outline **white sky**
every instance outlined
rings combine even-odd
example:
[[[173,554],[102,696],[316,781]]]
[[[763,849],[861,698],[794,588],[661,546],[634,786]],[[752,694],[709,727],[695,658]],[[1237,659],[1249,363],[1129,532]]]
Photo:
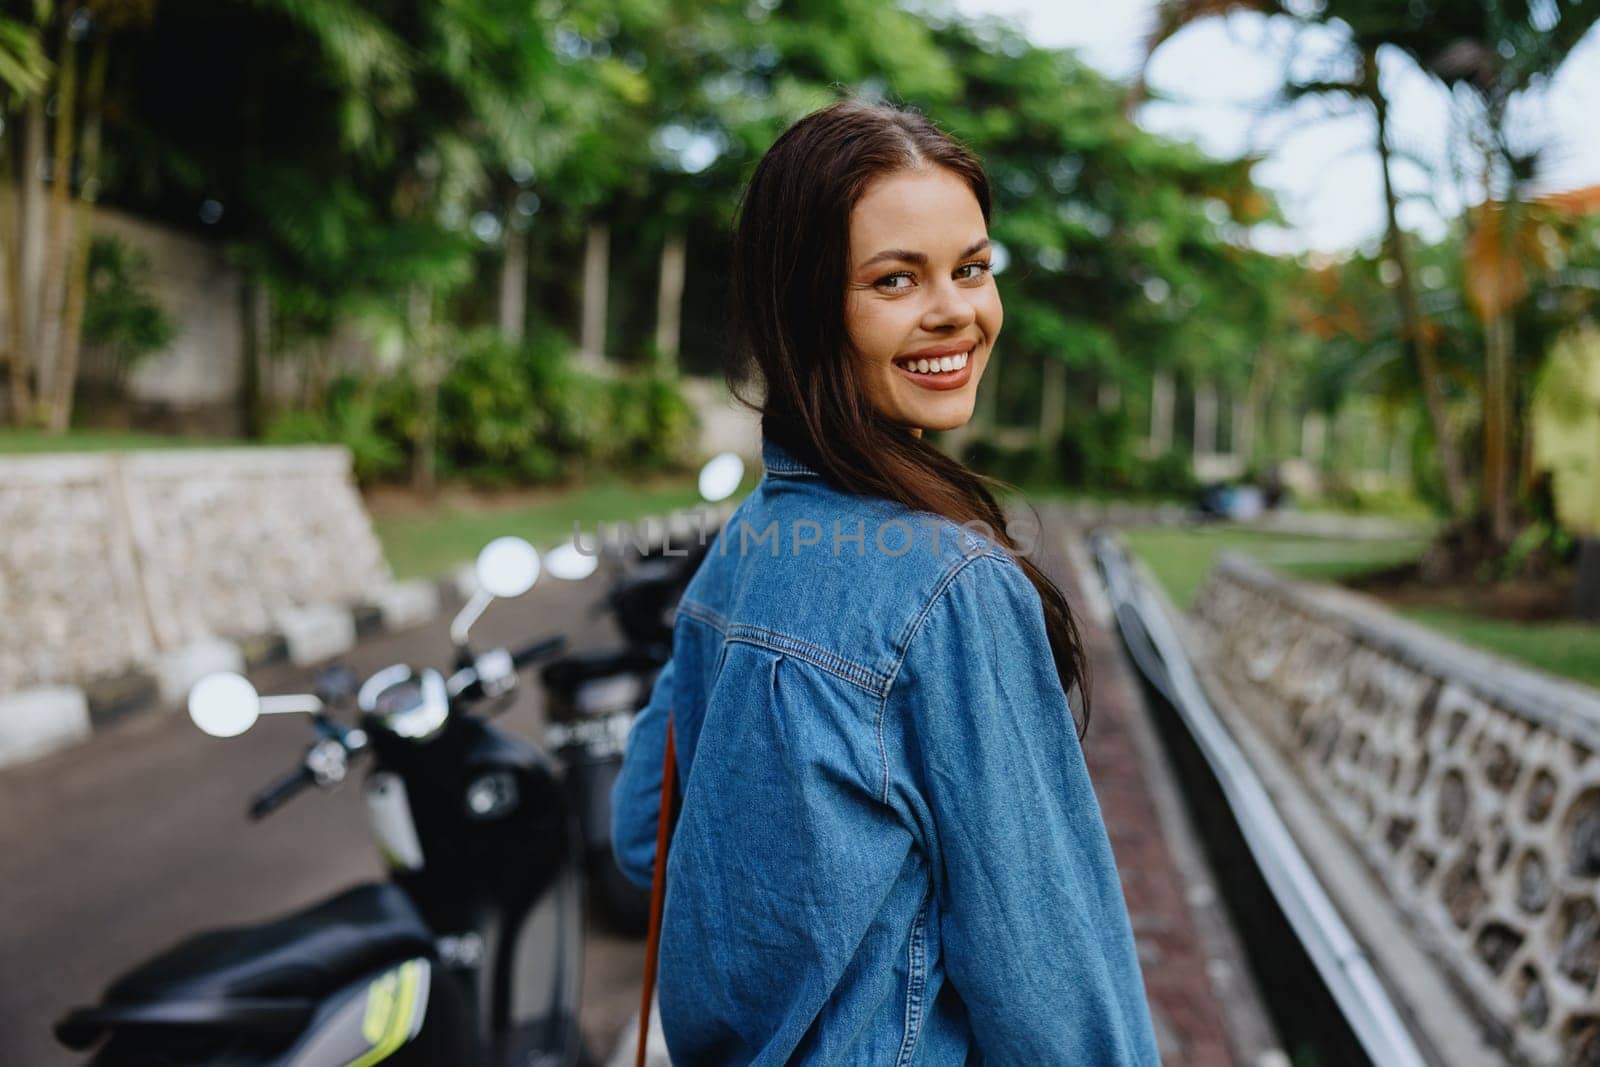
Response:
[[[1277,193],[1290,230],[1255,234],[1258,245],[1276,250],[1339,250],[1376,240],[1382,229],[1381,179],[1373,144],[1372,120],[1363,112],[1319,120],[1324,105],[1307,103],[1286,114],[1266,106],[1282,77],[1288,35],[1264,17],[1243,14],[1191,26],[1158,50],[1147,76],[1151,89],[1175,102],[1146,104],[1137,115],[1142,126],[1174,137],[1192,140],[1215,155],[1234,156],[1250,151],[1266,156],[1254,172],[1258,182]],[[1440,233],[1440,211],[1454,215],[1461,203],[1481,200],[1481,183],[1453,171],[1452,160],[1471,162],[1475,155],[1454,131],[1448,94],[1400,56],[1381,57],[1383,85],[1392,103],[1392,145],[1425,161],[1432,172],[1411,164],[1396,168],[1400,194],[1423,194],[1402,205],[1402,224],[1431,235]],[[1588,35],[1547,89],[1528,95],[1516,117],[1532,143],[1546,143],[1539,189],[1558,190],[1600,183],[1600,35],[1600,28]],[[968,14],[995,14],[1014,18],[1038,45],[1075,48],[1097,69],[1126,81],[1138,67],[1144,34],[1153,19],[1155,0],[953,0],[956,8]],[[1331,48],[1333,38],[1306,38],[1305,46]]]

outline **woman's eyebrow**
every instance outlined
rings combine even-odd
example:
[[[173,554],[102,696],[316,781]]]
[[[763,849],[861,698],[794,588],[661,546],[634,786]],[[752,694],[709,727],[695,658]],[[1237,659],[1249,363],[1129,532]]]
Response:
[[[926,265],[929,259],[924,253],[901,249],[887,249],[876,254],[861,264],[862,269],[880,261],[889,260],[908,262],[920,265]],[[989,237],[984,237],[963,250],[957,258],[964,258],[974,254],[991,244]]]

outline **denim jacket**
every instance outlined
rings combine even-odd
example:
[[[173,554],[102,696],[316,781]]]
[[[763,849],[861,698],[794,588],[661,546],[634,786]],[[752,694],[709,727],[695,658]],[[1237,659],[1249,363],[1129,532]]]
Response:
[[[978,531],[883,500],[844,493],[769,437],[763,443],[764,476],[721,529],[676,610],[673,653],[631,731],[613,797],[613,843],[622,871],[643,886],[652,879],[667,713],[673,711],[681,808],[669,852],[658,974],[660,1013],[675,1064],[1159,1064],[1156,1044],[1126,907],[1100,810],[1050,652],[1039,595],[1006,549]]]

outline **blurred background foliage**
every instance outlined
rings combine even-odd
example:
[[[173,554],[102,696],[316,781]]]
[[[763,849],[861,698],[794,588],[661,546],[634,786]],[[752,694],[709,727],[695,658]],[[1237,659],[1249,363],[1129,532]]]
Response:
[[[1283,221],[1245,159],[1218,159],[1140,128],[1131,117],[1147,88],[1110,81],[1068,51],[1037,47],[1006,21],[960,17],[943,4],[816,0],[34,0],[0,16],[5,166],[20,204],[1,232],[8,267],[7,416],[14,425],[70,426],[78,336],[135,360],[162,340],[160,307],[142,310],[111,250],[75,254],[79,206],[97,201],[221,242],[248,282],[247,431],[268,440],[338,440],[352,447],[362,479],[533,484],[571,479],[604,467],[671,470],[694,428],[680,379],[717,373],[724,343],[728,231],[748,169],[787,123],[845,93],[923,108],[980,153],[993,178],[1008,330],[972,427],[947,442],[983,469],[1018,482],[1112,493],[1171,495],[1192,489],[1214,453],[1232,456],[1234,477],[1272,474],[1287,461],[1309,469],[1332,500],[1349,506],[1434,508],[1465,566],[1504,556],[1526,527],[1562,523],[1530,429],[1531,390],[1557,337],[1595,316],[1600,239],[1595,191],[1533,196],[1541,149],[1508,128],[1508,104],[1557,70],[1600,13],[1594,0],[1285,3],[1168,0],[1147,43],[1151,53],[1190,24],[1241,9],[1336,33],[1343,46],[1284,77],[1282,105],[1311,96],[1370,114],[1386,177],[1405,146],[1393,144],[1376,57],[1398,54],[1449,90],[1485,197],[1436,242],[1403,231],[1391,181],[1382,244],[1340,256],[1262,252],[1252,228]],[[353,330],[371,357],[353,368],[327,356]],[[261,383],[287,363],[300,384],[288,398]],[[29,197],[45,223],[27,226]]]

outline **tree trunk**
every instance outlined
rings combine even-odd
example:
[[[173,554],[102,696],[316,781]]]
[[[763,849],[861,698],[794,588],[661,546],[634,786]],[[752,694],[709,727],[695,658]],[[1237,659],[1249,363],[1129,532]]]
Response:
[[[1485,323],[1484,434],[1484,503],[1494,544],[1502,548],[1510,544],[1512,536],[1510,481],[1509,417],[1512,365],[1512,324],[1509,314],[1498,313]]]
[[[83,131],[79,155],[82,167],[82,177],[73,216],[70,268],[65,280],[66,290],[58,358],[56,389],[50,413],[50,429],[62,433],[70,427],[82,339],[82,326],[86,303],[89,261],[91,246],[91,216],[97,193],[97,171],[100,145],[101,109],[109,51],[107,36],[100,34],[91,57],[85,85]]]
[[[1487,515],[1493,544],[1502,549],[1512,542],[1511,453],[1511,428],[1514,366],[1514,310],[1517,297],[1517,188],[1514,174],[1510,175],[1498,222],[1499,230],[1489,247],[1494,250],[1489,266],[1494,275],[1487,291],[1493,296],[1483,307],[1485,344],[1483,508]],[[1485,205],[1482,225],[1494,225],[1493,214],[1489,209],[1493,190],[1494,148],[1485,149],[1484,170]],[[1488,108],[1489,122],[1496,130],[1502,127],[1504,116],[1493,104]]]
[[[528,279],[528,259],[529,233],[511,223],[507,225],[505,250],[501,265],[498,310],[498,323],[501,334],[507,341],[520,342],[525,337],[526,298]],[[514,219],[517,214],[513,211],[508,214]]]
[[[1239,462],[1242,469],[1247,470],[1252,466],[1255,434],[1255,425],[1258,415],[1251,397],[1247,394],[1244,398],[1235,397],[1232,402],[1232,409],[1230,433],[1230,452]]]
[[[587,369],[598,370],[604,362],[607,309],[609,229],[605,223],[595,222],[588,227],[585,256],[581,332],[580,338],[581,360]]]
[[[1193,453],[1196,458],[1212,455],[1216,449],[1218,408],[1216,391],[1209,383],[1203,382],[1195,386],[1193,400],[1194,414],[1193,437]]]
[[[257,440],[264,434],[270,418],[270,411],[265,364],[268,357],[270,340],[270,297],[264,283],[250,278],[242,284],[240,290],[241,317],[243,326],[241,351],[242,357],[241,406],[243,428],[246,436]]]
[[[5,339],[0,351],[6,366],[6,387],[7,405],[10,421],[17,426],[21,424],[20,414],[27,409],[17,404],[18,388],[26,388],[26,368],[20,348],[16,343],[15,323],[17,316],[15,293],[11,283],[15,273],[12,258],[13,240],[0,238],[0,292],[5,292],[8,303]],[[0,412],[0,418],[7,418],[6,414]]]
[[[1067,398],[1067,367],[1062,359],[1047,356],[1043,371],[1041,385],[1040,436],[1041,443],[1047,448],[1053,448],[1065,429]]]
[[[1300,444],[1301,458],[1314,468],[1321,469],[1326,455],[1327,431],[1327,420],[1321,412],[1309,412],[1303,416],[1301,427],[1301,440]]]
[[[1466,514],[1468,503],[1467,489],[1454,437],[1450,429],[1442,386],[1442,376],[1432,335],[1425,326],[1414,284],[1409,256],[1397,218],[1398,198],[1393,183],[1390,149],[1387,143],[1388,125],[1387,101],[1379,89],[1376,50],[1369,50],[1365,56],[1366,91],[1376,113],[1377,142],[1384,192],[1387,247],[1398,271],[1395,293],[1406,339],[1416,359],[1426,406],[1433,431],[1442,478],[1452,514],[1459,519]]]
[[[682,303],[686,276],[686,240],[683,230],[675,227],[667,236],[662,250],[658,296],[657,323],[655,344],[660,372],[671,372],[676,370],[680,351]]]
[[[16,234],[10,282],[13,319],[11,330],[15,354],[12,404],[17,425],[32,424],[37,417],[29,385],[30,369],[37,383],[40,309],[43,284],[44,252],[43,202],[40,172],[45,153],[45,125],[42,100],[36,95],[27,101],[22,112],[22,149],[17,176]]]
[[[432,294],[425,286],[417,285],[412,288],[409,299],[408,315],[413,353],[418,370],[419,392],[419,431],[413,463],[413,489],[431,499],[437,487],[436,466],[438,398],[442,372],[440,355],[432,338]]]
[[[1578,573],[1573,602],[1575,614],[1582,619],[1600,622],[1600,537],[1591,537],[1581,540],[1579,548]]]
[[[997,423],[999,384],[999,374],[1001,370],[1001,362],[991,359],[987,364],[974,403],[974,414],[970,424],[976,434],[988,434],[993,432]]]
[[[77,85],[77,45],[71,13],[63,14],[61,53],[57,64],[56,97],[52,150],[51,181],[48,200],[48,222],[41,327],[38,339],[39,377],[39,396],[46,408],[42,415],[51,431],[59,432],[56,399],[59,395],[61,371],[59,360],[67,279],[72,260],[68,229],[72,174]]]
[[[1102,380],[1097,387],[1097,407],[1100,412],[1113,412],[1121,405],[1121,391],[1118,383],[1108,380]]]
[[[9,218],[0,218],[0,293],[4,294],[7,309],[4,347],[7,369],[7,397],[10,422],[20,427],[26,422],[31,404],[29,397],[29,354],[22,340],[23,319],[20,295],[20,268],[18,259],[19,229],[14,212]],[[17,160],[13,148],[16,141],[14,137],[0,137],[0,174],[14,174]]]
[[[1164,372],[1157,372],[1152,377],[1151,398],[1151,423],[1149,443],[1149,451],[1152,456],[1161,456],[1169,451],[1172,444],[1175,409],[1175,386],[1171,375]]]

